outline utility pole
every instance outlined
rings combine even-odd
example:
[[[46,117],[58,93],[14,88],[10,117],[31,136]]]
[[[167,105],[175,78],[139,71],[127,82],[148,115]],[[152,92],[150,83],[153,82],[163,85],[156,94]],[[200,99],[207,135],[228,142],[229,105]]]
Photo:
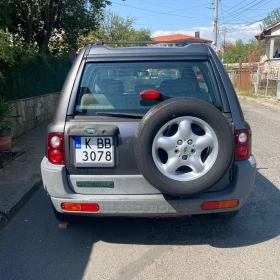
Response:
[[[218,26],[218,1],[220,0],[215,0],[214,15],[214,22],[213,37],[214,38],[213,41],[213,46],[215,50],[217,46],[217,42]]]
[[[224,59],[224,55],[226,46],[226,34],[227,30],[226,26],[224,26],[223,31],[223,43],[222,58],[222,63]]]

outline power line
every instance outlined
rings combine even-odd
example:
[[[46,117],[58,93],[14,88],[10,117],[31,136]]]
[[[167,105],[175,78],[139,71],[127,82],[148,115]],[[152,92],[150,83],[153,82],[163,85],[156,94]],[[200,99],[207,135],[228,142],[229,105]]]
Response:
[[[243,17],[252,12],[253,11],[250,11],[244,15],[245,12],[249,10],[253,10],[251,9],[256,6],[260,7],[265,5],[272,0],[268,0],[267,2],[263,3],[263,5],[259,6],[259,4],[260,4],[264,1],[266,0],[260,0],[259,2],[249,7],[244,10],[239,12],[237,16],[237,11],[241,9],[240,7],[240,9],[234,11],[234,12],[227,14],[227,16],[231,17],[226,21],[222,23],[224,24],[230,21],[233,17],[237,17],[238,19],[238,16],[242,15]],[[248,3],[247,5],[243,6],[242,8],[244,8],[246,6],[248,6]],[[254,1],[250,3],[249,4],[252,4]]]
[[[124,4],[113,2],[115,1],[111,1],[111,3],[115,3],[114,4],[128,7],[140,10],[151,12],[158,14],[161,14],[166,15],[179,17],[190,18],[206,18],[204,17],[200,17],[186,16],[174,14],[163,12],[156,11],[142,8],[132,6]]]
[[[235,27],[227,29],[227,32],[230,33],[234,32],[238,29],[249,26],[262,20],[262,19],[255,21],[245,25],[237,27]]]
[[[228,13],[230,14],[227,14],[233,16],[235,14],[239,11],[245,8],[245,7],[249,6],[255,2],[259,0],[254,0],[249,3],[237,9],[232,12]],[[257,5],[260,1],[261,2],[265,0],[261,0],[257,3],[256,3]],[[239,12],[241,13],[243,11]]]
[[[249,23],[250,25],[250,22],[246,21],[242,21],[242,19],[238,18],[243,22],[237,22],[233,20],[232,22],[226,22],[229,24],[245,24]],[[261,13],[263,14],[259,14],[251,17],[246,17],[247,21],[249,19],[251,19],[262,16],[267,15],[267,13]],[[256,21],[260,21],[264,19],[263,18],[259,20]]]
[[[143,0],[138,0],[136,1],[142,2],[153,5],[154,6],[163,7],[171,9],[173,9],[173,7],[166,6],[161,4],[157,4]]]
[[[181,9],[172,10],[169,12],[178,12],[178,11],[182,12],[186,10],[188,10],[194,8],[205,6],[205,4],[201,5],[185,8],[183,9],[179,8]],[[148,15],[135,18],[137,19],[143,18],[147,17],[154,16],[154,14],[150,15]],[[199,15],[201,14],[194,13],[193,14]],[[140,1],[142,0],[138,0]],[[157,11],[156,13],[158,13]],[[203,18],[205,18],[204,16]]]
[[[244,1],[240,1],[239,3],[234,6],[229,8],[229,10],[231,10],[236,7],[238,6],[242,3],[244,3]]]
[[[244,20],[243,19],[237,16],[235,16],[235,18],[243,22],[241,24],[245,23],[249,23],[250,22],[243,21]],[[240,23],[229,22],[231,18],[226,21],[223,21],[223,24],[227,23],[230,24],[238,24]],[[254,18],[265,14],[261,14],[262,15],[258,15],[251,17],[247,18],[249,17],[246,17],[246,20],[252,18]],[[221,8],[222,12],[225,12],[225,10],[223,10],[222,6]],[[235,20],[233,19],[233,21],[237,21]],[[266,14],[268,13],[264,13]]]

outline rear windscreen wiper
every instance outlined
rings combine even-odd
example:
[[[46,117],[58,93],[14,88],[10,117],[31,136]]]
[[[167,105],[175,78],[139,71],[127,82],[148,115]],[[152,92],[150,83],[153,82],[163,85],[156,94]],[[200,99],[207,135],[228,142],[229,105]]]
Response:
[[[95,113],[96,115],[105,116],[119,117],[124,118],[131,118],[142,119],[144,115],[142,114],[125,113],[117,112],[97,112]]]

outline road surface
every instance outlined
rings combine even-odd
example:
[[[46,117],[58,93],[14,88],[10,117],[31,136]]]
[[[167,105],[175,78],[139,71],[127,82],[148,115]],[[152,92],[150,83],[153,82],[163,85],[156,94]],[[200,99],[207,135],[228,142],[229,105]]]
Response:
[[[42,188],[37,192],[9,224],[0,231],[0,279],[6,280],[15,279],[95,279],[119,279],[123,280],[138,279],[255,279],[280,279],[280,131],[280,107],[268,107],[249,101],[241,101],[246,119],[250,122],[253,133],[253,152],[257,159],[258,169],[255,186],[249,200],[237,217],[230,221],[221,221],[206,215],[183,219],[140,219],[124,218],[82,219],[79,223],[71,225],[66,229],[59,228],[51,209],[49,200]]]

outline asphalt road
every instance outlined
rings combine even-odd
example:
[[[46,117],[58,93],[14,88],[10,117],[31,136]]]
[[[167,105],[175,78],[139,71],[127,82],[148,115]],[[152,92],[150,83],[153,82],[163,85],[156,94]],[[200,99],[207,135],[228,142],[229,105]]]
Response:
[[[138,279],[256,279],[280,279],[280,123],[280,107],[267,107],[247,101],[241,101],[246,118],[250,122],[253,133],[253,151],[258,161],[258,170],[255,186],[247,203],[237,217],[230,221],[221,221],[206,215],[183,219],[138,219],[124,218],[82,219],[79,223],[71,225],[66,229],[58,228],[58,223],[53,216],[49,200],[42,189],[38,191],[9,224],[0,231],[0,280],[21,279],[72,279],[119,279],[123,280]]]

